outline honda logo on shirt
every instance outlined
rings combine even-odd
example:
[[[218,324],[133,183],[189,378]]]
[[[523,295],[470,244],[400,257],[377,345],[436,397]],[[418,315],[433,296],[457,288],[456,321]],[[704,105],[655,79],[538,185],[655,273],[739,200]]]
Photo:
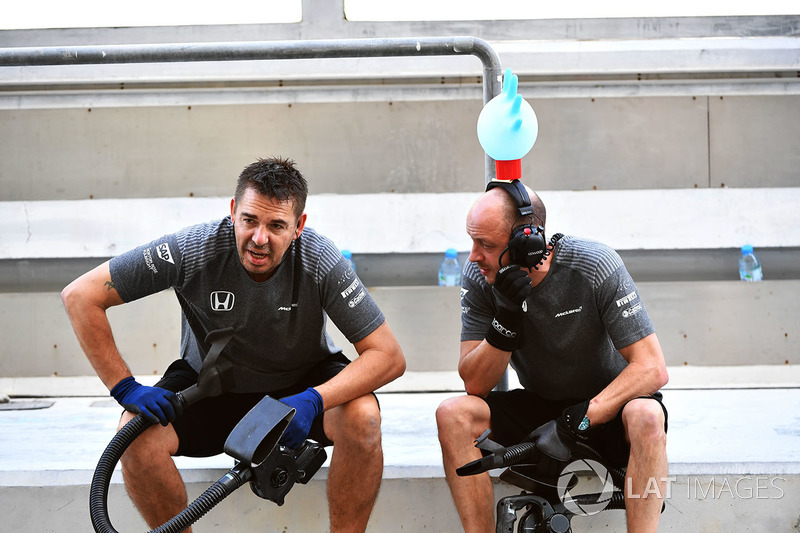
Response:
[[[234,305],[235,296],[233,293],[226,291],[213,291],[210,296],[210,301],[212,310],[217,311],[231,311]]]

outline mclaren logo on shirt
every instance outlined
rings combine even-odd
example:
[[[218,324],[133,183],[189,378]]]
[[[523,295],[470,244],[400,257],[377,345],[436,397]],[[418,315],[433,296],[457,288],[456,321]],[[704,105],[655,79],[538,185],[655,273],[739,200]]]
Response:
[[[210,294],[210,301],[211,309],[215,311],[231,311],[234,306],[235,296],[232,292],[224,291],[215,291]]]

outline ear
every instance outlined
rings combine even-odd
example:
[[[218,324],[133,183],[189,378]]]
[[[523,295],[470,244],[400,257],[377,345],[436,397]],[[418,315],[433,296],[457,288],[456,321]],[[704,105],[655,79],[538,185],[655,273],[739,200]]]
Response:
[[[235,218],[235,198],[232,198],[230,203],[231,215],[231,220],[233,221]]]
[[[298,238],[302,232],[304,228],[307,216],[306,213],[303,213],[298,220],[297,224],[297,228],[295,234],[294,240]]]

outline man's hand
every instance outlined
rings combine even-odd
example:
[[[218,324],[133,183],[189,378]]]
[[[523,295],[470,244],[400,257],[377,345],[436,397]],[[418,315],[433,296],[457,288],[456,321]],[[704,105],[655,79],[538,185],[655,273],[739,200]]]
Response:
[[[321,397],[315,389],[310,387],[301,393],[281,399],[281,402],[295,409],[295,414],[280,440],[280,443],[292,449],[298,449],[308,437],[314,418],[323,412],[323,402]]]
[[[182,412],[182,405],[174,392],[161,388],[141,385],[130,375],[118,383],[111,389],[111,395],[128,411],[139,414],[152,423],[161,423],[164,427]]]
[[[531,281],[526,272],[517,265],[506,265],[497,273],[492,291],[498,309],[485,338],[489,344],[501,350],[511,352],[519,346],[522,324],[524,315],[523,304],[532,290]]]

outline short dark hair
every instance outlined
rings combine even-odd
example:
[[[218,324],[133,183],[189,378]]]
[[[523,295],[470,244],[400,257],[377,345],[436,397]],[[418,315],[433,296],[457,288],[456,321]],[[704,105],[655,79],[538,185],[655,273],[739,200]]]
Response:
[[[295,216],[299,219],[304,212],[308,191],[307,182],[295,165],[295,162],[290,159],[278,157],[260,159],[244,168],[238,179],[234,199],[238,205],[247,188],[252,188],[257,192],[280,202],[293,201]]]

